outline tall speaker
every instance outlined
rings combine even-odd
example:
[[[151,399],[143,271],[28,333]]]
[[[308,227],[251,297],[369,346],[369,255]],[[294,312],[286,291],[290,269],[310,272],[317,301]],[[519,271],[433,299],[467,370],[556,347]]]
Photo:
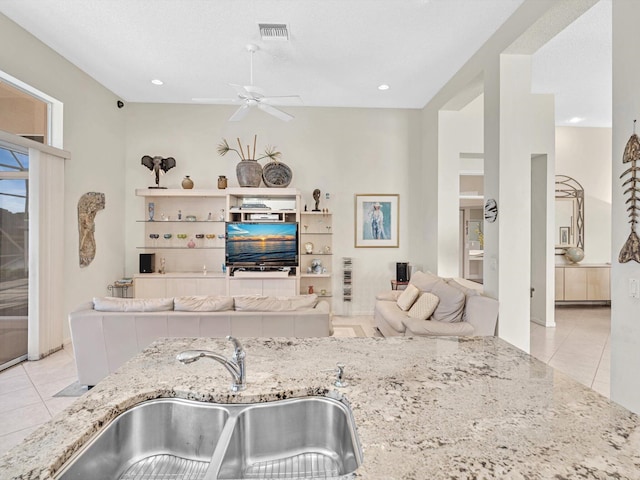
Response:
[[[408,263],[404,262],[399,262],[397,263],[396,264],[396,281],[399,282],[407,282],[409,279],[409,270]]]
[[[155,253],[150,254],[139,254],[139,273],[154,273],[155,269]]]

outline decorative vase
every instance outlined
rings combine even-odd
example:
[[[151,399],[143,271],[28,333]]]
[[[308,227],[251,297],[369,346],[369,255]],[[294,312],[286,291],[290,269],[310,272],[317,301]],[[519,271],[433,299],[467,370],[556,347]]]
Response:
[[[314,289],[313,285],[309,285],[311,286],[308,286],[308,294],[312,294],[314,293]]]
[[[286,187],[291,183],[292,177],[292,170],[284,163],[277,161],[272,161],[264,165],[262,176],[264,182],[267,187],[278,187],[282,188]]]
[[[226,189],[227,187],[227,180],[226,176],[223,175],[219,175],[217,183],[218,189]]]
[[[255,160],[242,160],[237,164],[236,169],[237,177],[240,187],[259,187],[262,179],[262,166]]]
[[[193,239],[189,239],[191,240],[187,243],[187,247],[190,248],[195,248],[196,245],[194,240]]]
[[[189,178],[191,177],[187,175],[182,181],[181,184],[183,189],[192,189],[194,186],[194,182]]]
[[[565,258],[569,261],[573,263],[577,263],[581,261],[584,257],[584,252],[581,248],[577,247],[570,247],[565,250]]]

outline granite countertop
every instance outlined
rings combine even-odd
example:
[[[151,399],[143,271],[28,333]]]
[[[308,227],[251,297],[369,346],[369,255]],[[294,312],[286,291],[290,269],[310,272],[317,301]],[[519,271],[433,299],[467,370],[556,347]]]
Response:
[[[340,390],[352,406],[364,455],[364,464],[357,470],[356,478],[389,480],[398,479],[640,479],[640,421],[636,415],[497,338],[403,338],[240,339],[247,353],[247,390],[237,394],[229,392],[230,375],[219,363],[203,360],[186,366],[175,361],[175,354],[187,349],[208,349],[230,355],[231,345],[223,339],[164,339],[156,342],[67,408],[0,459],[0,479],[49,479],[75,450],[111,419],[141,401],[161,397],[177,397],[211,402],[247,403],[321,394],[334,390],[332,369],[338,361],[345,364],[345,379],[350,385]]]

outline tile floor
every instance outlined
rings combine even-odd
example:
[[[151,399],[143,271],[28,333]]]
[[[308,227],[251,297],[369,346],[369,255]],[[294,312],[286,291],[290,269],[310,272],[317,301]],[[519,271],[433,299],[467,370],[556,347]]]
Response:
[[[611,308],[604,306],[585,307],[579,306],[562,306],[556,308],[556,328],[548,328],[532,323],[530,350],[531,355],[553,367],[567,374],[579,382],[597,391],[606,397],[610,397],[610,324]]]
[[[54,395],[76,381],[76,370],[71,349],[64,349],[38,362],[24,362],[0,373],[0,455],[21,441],[41,424],[47,421],[74,401],[75,397],[54,397]],[[531,325],[531,354],[553,367],[560,370],[604,395],[609,397],[609,368],[610,346],[609,341],[610,309],[606,307],[586,308],[560,307],[556,309],[557,328],[548,329],[535,324]],[[344,326],[341,336],[357,336],[348,332],[350,327],[358,325],[367,336],[376,336],[372,316],[352,317],[336,317],[333,322],[337,326]],[[361,332],[356,327],[353,332]]]

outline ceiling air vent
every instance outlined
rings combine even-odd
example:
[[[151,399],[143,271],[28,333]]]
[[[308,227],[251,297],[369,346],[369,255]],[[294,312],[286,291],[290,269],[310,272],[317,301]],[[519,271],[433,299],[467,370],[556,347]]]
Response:
[[[286,24],[263,23],[259,23],[259,28],[262,40],[280,40],[289,41],[289,35],[288,28]]]

